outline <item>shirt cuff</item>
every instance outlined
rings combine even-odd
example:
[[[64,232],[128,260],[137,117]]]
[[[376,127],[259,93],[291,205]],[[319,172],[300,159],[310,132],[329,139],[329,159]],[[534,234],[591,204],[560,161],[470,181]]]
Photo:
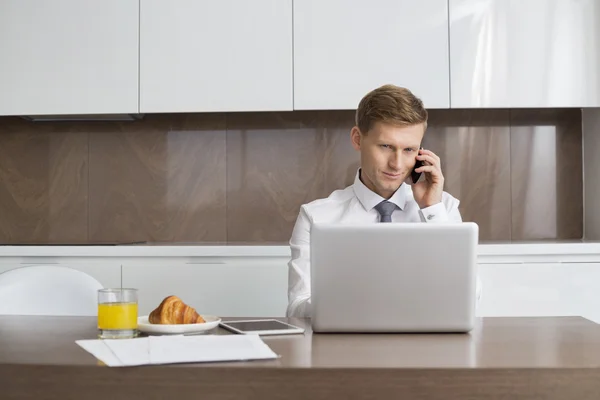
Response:
[[[422,222],[430,222],[428,223],[437,222],[447,222],[449,219],[447,211],[443,203],[441,202],[425,208],[419,210],[419,214]]]

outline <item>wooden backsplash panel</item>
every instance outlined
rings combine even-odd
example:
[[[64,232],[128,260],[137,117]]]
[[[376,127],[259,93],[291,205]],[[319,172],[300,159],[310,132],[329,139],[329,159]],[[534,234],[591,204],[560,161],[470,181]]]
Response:
[[[325,150],[325,136],[322,129],[317,127],[316,113],[302,113],[234,114],[228,115],[227,128],[227,237],[229,242],[273,242],[282,241],[289,236],[295,222],[300,206],[304,203],[325,195],[323,166]]]
[[[516,240],[543,239],[566,239],[581,238],[583,234],[583,183],[582,160],[582,125],[581,110],[570,109],[566,110],[512,110],[511,115],[511,168],[512,206],[512,230],[511,239]]]
[[[359,164],[359,156],[349,144],[349,131],[353,124],[354,111],[323,111],[317,112],[182,114],[147,115],[143,120],[134,122],[56,122],[34,123],[11,117],[0,117],[0,243],[68,243],[141,241],[221,243],[286,243],[289,239],[300,205],[329,194],[352,183]],[[583,231],[583,210],[580,109],[564,110],[432,110],[424,145],[440,155],[446,178],[446,190],[460,199],[463,219],[479,223],[481,240],[580,239]]]
[[[480,237],[485,240],[502,240],[509,239],[511,234],[510,216],[511,212],[510,139],[509,110],[454,110],[446,112],[442,111],[433,111],[424,140],[424,146],[432,150],[441,158],[445,181],[445,190],[460,200],[459,208],[463,221],[475,221],[479,224]]]
[[[226,241],[226,197],[225,114],[179,114],[175,115],[149,115],[144,120],[129,124],[122,124],[119,131],[90,133],[90,159],[89,240],[93,242],[120,241],[148,241],[171,242],[185,241],[216,242]]]
[[[87,238],[88,184],[88,137],[84,126],[77,124],[65,124],[35,125],[16,118],[0,118],[0,243],[86,242]]]

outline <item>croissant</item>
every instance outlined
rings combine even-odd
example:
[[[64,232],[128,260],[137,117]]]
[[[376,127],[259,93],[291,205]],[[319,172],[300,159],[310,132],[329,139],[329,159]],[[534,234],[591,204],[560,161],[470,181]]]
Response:
[[[205,321],[196,311],[195,309],[189,306],[176,296],[168,296],[163,300],[159,306],[150,313],[149,318],[149,322],[152,324],[185,324],[204,323]]]

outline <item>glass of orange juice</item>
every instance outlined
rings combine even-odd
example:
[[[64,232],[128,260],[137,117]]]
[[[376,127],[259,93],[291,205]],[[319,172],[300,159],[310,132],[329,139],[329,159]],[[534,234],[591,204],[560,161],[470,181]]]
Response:
[[[127,288],[114,288],[112,289],[100,289],[98,292],[98,337],[104,339],[109,339],[132,338],[138,335],[137,325],[138,309],[138,296],[137,289]]]

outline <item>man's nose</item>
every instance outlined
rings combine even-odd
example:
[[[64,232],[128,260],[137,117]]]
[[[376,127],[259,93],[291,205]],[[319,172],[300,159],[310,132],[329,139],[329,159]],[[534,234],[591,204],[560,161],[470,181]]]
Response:
[[[398,169],[402,164],[402,156],[401,152],[394,152],[392,156],[390,158],[389,163],[390,167],[394,169]]]

